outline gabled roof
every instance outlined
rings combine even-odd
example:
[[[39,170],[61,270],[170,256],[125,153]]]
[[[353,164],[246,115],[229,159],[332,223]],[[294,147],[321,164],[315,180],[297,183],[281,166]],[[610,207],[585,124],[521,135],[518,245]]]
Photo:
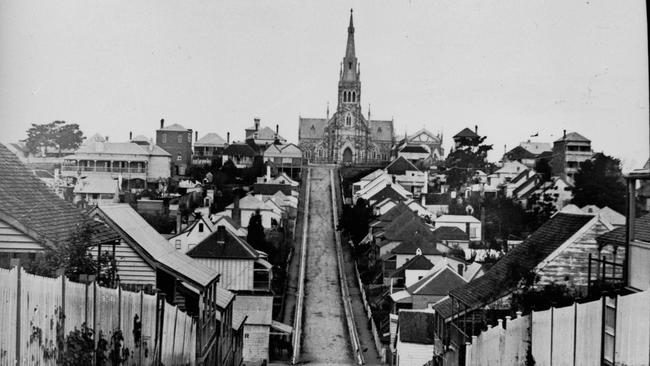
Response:
[[[378,177],[383,175],[387,173],[385,171],[381,169],[377,169],[371,173],[361,178],[359,181],[368,181],[370,182],[374,180]]]
[[[575,142],[588,142],[592,141],[590,140],[576,132],[571,132],[566,134],[566,136],[564,136],[554,142],[568,141]]]
[[[510,181],[510,184],[515,184],[528,178],[528,174],[532,171],[530,169],[526,169],[520,172],[515,178]]]
[[[74,154],[65,156],[66,159],[77,159],[88,156],[96,158],[100,156],[107,155],[113,157],[118,156],[122,156],[126,158],[133,158],[133,155],[140,156],[172,156],[167,151],[156,145],[142,145],[132,142],[93,142],[81,146]]]
[[[117,234],[104,225],[94,221],[70,203],[63,200],[53,192],[39,179],[32,174],[18,159],[13,153],[2,144],[0,144],[0,204],[0,219],[15,228],[38,241],[44,240],[45,244],[54,246],[65,243],[83,223],[89,223],[93,228],[92,244],[116,241],[119,237]]]
[[[389,174],[396,175],[405,175],[405,171],[419,171],[419,169],[412,163],[408,160],[402,156],[399,156],[388,165],[385,169]]]
[[[299,117],[299,139],[319,139],[323,137],[326,128],[328,123],[328,119],[320,118],[307,118]]]
[[[265,126],[256,131],[251,131],[246,137],[246,139],[267,140],[271,141],[275,140],[276,136],[275,131],[269,127]],[[278,134],[276,138],[280,141],[287,141],[283,137]]]
[[[598,237],[597,241],[601,247],[605,245],[625,246],[626,240],[626,226],[621,226]],[[634,219],[634,231],[635,239],[643,242],[650,243],[650,213]]]
[[[523,198],[527,193],[535,191],[538,188],[544,183],[540,176],[538,174],[534,174],[516,188],[513,191],[513,196]]]
[[[459,132],[455,135],[453,136],[454,140],[456,138],[476,138],[480,136],[476,134],[476,133],[468,128],[465,128]]]
[[[223,230],[224,236],[224,243],[218,243],[219,232],[218,227],[215,231],[199,243],[186,254],[193,258],[231,259],[245,259],[254,260],[259,257],[259,253],[244,240],[228,230]]]
[[[412,217],[413,215],[412,209],[411,211],[408,206],[401,201],[399,202],[398,202],[396,206],[392,208],[384,214],[380,216],[377,220],[387,222],[391,222],[400,216],[405,212],[411,213]]]
[[[406,343],[427,344],[433,344],[435,338],[434,313],[426,311],[409,311],[403,310],[399,312],[398,325],[399,340]]]
[[[406,270],[429,270],[434,267],[433,263],[423,255],[416,255],[411,258],[399,268],[391,274],[391,278],[403,277]]]
[[[395,189],[393,184],[390,185],[387,185],[382,189],[376,193],[372,196],[368,198],[368,201],[373,201],[378,202],[382,201],[387,198],[389,198],[395,201],[402,201],[408,198],[402,194]]]
[[[441,226],[434,229],[433,233],[438,240],[469,240],[469,235],[459,228],[454,226]]]
[[[419,218],[417,214],[410,210],[404,212],[398,217],[385,227],[385,232],[384,237],[390,240],[408,240],[413,238],[416,236],[425,236],[429,240],[434,241],[435,237],[428,226]]]
[[[216,230],[216,228],[212,221],[206,216],[202,216],[197,219],[194,222],[179,233],[167,238],[171,243],[173,239],[184,236],[189,236],[193,230],[197,227],[199,223],[203,223],[205,225],[205,229],[209,232],[212,232]]]
[[[109,224],[114,224],[120,232],[131,240],[163,269],[170,272],[184,280],[204,288],[220,277],[218,273],[212,269],[196,261],[175,249],[173,245],[152,227],[128,204],[114,204],[96,207],[93,211],[101,217],[110,220]]]
[[[373,141],[392,141],[393,137],[393,121],[383,120],[370,120],[368,124],[369,129],[371,137]]]
[[[443,253],[438,250],[436,242],[429,240],[425,237],[419,235],[415,235],[415,236],[404,241],[396,247],[391,250],[391,254],[414,255],[420,251],[422,255],[442,255]]]
[[[457,289],[450,291],[451,295],[468,306],[469,310],[486,304],[497,299],[506,294],[516,285],[523,275],[532,270],[568,240],[582,229],[595,217],[591,215],[583,215],[567,214],[560,212],[555,215],[520,244],[513,249],[497,262],[482,276]]]
[[[257,151],[247,143],[234,143],[227,146],[224,151],[224,155],[234,156],[238,155],[245,156],[254,157],[258,155]]]
[[[536,155],[536,156],[544,152],[552,150],[552,144],[544,142],[538,142],[524,141],[526,142],[521,142],[520,145],[522,147],[531,153]]]
[[[189,130],[183,126],[179,124],[174,123],[174,124],[169,125],[162,128],[157,131],[182,131],[184,132]]]
[[[411,295],[434,296],[445,296],[452,290],[466,284],[466,280],[454,270],[447,265],[443,265],[445,266],[437,270],[435,269],[428,275],[410,286],[406,289]]]
[[[506,153],[503,155],[509,160],[514,160],[519,161],[525,159],[535,159],[537,155],[532,153],[523,147],[519,145],[517,146]]]
[[[194,144],[194,146],[217,146],[221,147],[225,145],[226,145],[226,141],[220,136],[216,133],[209,133],[198,139]]]
[[[291,196],[293,192],[297,191],[295,187],[289,184],[260,183],[253,183],[253,191],[258,194],[263,195],[273,195],[278,192],[281,192],[287,196]]]
[[[253,210],[257,209],[264,210],[272,210],[276,207],[270,205],[266,202],[260,199],[253,195],[250,194],[243,197],[239,200],[239,209]],[[234,203],[225,207],[228,209],[234,209]]]

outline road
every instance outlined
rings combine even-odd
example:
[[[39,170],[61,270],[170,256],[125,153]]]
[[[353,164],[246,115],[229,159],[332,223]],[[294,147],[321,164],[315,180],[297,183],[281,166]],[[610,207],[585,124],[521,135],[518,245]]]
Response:
[[[341,296],[337,265],[331,202],[329,169],[321,167],[313,167],[311,174],[311,193],[309,209],[309,221],[307,247],[305,286],[305,296],[301,363],[334,365],[339,364],[351,365],[355,364],[350,348]]]

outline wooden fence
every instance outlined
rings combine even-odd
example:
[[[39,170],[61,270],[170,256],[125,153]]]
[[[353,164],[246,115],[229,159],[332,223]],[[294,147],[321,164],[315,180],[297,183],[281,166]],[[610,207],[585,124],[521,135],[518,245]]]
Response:
[[[99,349],[106,359],[119,359],[123,365],[154,365],[159,361],[165,365],[194,365],[196,349],[196,321],[175,307],[165,302],[163,296],[149,295],[143,293],[100,287],[96,283],[84,284],[72,282],[63,277],[49,278],[28,274],[22,268],[16,267],[10,270],[0,269],[0,366],[17,365],[55,365],[62,362],[63,358],[73,354],[65,345],[72,334],[77,334],[86,326],[94,331],[95,349]]]
[[[472,343],[466,346],[466,365],[520,365],[525,363],[527,351],[529,347],[536,366],[577,366],[598,365],[607,363],[615,365],[650,365],[650,290],[614,298],[603,297],[599,300],[586,303],[534,312],[530,315],[511,320],[507,317],[505,322],[499,320],[497,325],[472,338]]]

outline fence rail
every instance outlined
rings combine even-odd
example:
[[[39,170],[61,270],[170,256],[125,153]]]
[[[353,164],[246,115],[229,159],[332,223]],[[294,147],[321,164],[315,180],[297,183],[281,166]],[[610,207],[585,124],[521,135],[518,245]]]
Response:
[[[0,269],[0,323],[3,329],[0,333],[0,365],[60,365],[64,358],[72,354],[65,344],[86,327],[94,332],[94,341],[99,353],[108,358],[113,350],[112,357],[118,357],[123,364],[134,365],[195,365],[196,321],[175,307],[164,302],[164,297],[137,292],[100,287],[95,283],[83,284],[70,281],[64,277],[50,278],[29,274],[18,266],[10,270]],[[164,303],[163,311],[158,311],[160,301]]]
[[[301,348],[302,326],[304,295],[305,276],[306,256],[306,244],[309,222],[309,208],[311,171],[308,169],[306,182],[302,183],[305,185],[305,202],[304,207],[302,228],[303,228],[300,253],[298,284],[298,291],[297,295],[294,319],[294,330],[292,342],[293,352],[291,360],[292,364],[296,364],[300,354]]]

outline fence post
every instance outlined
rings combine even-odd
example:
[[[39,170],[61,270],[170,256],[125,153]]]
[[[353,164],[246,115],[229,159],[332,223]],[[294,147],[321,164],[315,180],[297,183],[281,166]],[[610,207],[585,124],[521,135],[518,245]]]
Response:
[[[118,280],[117,284],[118,290],[118,319],[117,326],[118,324],[118,329],[121,330],[122,326],[122,290]],[[125,337],[124,333],[122,336]]]
[[[177,327],[178,315],[178,307],[176,307],[175,310],[175,315],[173,332],[172,343],[172,360],[174,360],[176,355],[175,348],[175,343],[177,336],[176,331]]]
[[[574,330],[573,349],[573,365],[575,366],[576,364],[576,356],[577,336],[577,302],[574,302]]]
[[[65,348],[65,326],[66,310],[65,306],[66,294],[65,287],[66,289],[66,278],[63,273],[60,278],[61,278],[61,306],[59,316],[57,320],[61,322],[60,326],[62,331],[62,338],[61,340],[63,344],[63,348]],[[56,358],[60,361],[62,361],[62,355],[64,350],[59,348],[59,356]],[[58,333],[56,337],[58,338]]]
[[[554,308],[552,305],[550,309],[551,315],[551,322],[550,333],[551,333],[549,338],[550,340],[550,360],[549,358],[550,364],[552,366],[553,364],[553,339],[554,319]]]
[[[143,338],[142,329],[141,327],[140,339],[135,341],[137,341],[139,346],[138,349],[138,361],[139,361],[138,365],[142,365],[142,346],[143,348],[142,340]],[[140,315],[139,313],[141,324],[145,323],[144,322],[143,311],[143,300],[144,294],[142,290],[140,290]]]
[[[17,281],[16,314],[16,364],[22,364],[21,359],[21,351],[20,347],[21,343],[21,303],[22,299],[21,292],[21,275],[22,270],[19,259],[18,261],[17,259],[15,268],[17,271]]]

